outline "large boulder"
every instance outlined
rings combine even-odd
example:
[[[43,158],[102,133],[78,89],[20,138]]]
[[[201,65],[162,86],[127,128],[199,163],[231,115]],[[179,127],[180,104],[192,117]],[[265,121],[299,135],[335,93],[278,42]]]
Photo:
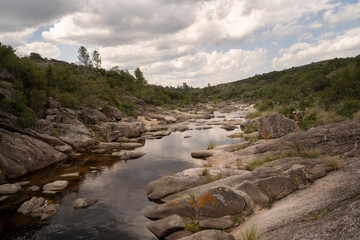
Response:
[[[102,109],[102,112],[110,119],[114,121],[120,121],[124,115],[118,108],[107,105],[106,107]]]
[[[44,142],[35,138],[25,135],[8,131],[0,128],[0,165],[5,178],[12,179],[40,169],[48,166],[54,163],[58,162],[67,158],[65,154],[58,152],[55,148]]]
[[[279,113],[269,113],[259,118],[258,123],[258,129],[259,135],[263,138],[276,138],[281,137],[289,133],[294,132],[295,132],[295,121],[287,118],[283,115]]]
[[[224,178],[229,176],[243,174],[245,171],[235,169],[223,168],[207,168],[209,169],[201,168],[193,168],[182,171],[184,172],[177,173],[172,176],[165,176],[158,179],[149,183],[147,187],[147,194],[148,198],[153,199],[160,199],[168,195],[207,183],[211,180],[215,180],[220,178]]]
[[[145,226],[159,238],[161,238],[171,234],[172,233],[178,230],[180,230],[184,228],[186,224],[185,223],[185,222],[180,216],[176,215],[172,215],[170,216],[160,220],[154,221]]]
[[[140,137],[141,133],[145,132],[145,127],[144,123],[140,122],[104,122],[102,123],[93,127],[102,135],[105,136],[109,136],[109,140],[113,140],[116,135],[116,138],[122,136],[128,138]],[[117,132],[111,135],[109,134],[113,132]]]
[[[164,218],[174,214],[185,217],[195,218],[197,214],[204,217],[219,217],[238,214],[247,215],[253,208],[254,204],[252,200],[245,192],[233,190],[228,187],[222,186],[210,189],[197,195],[191,194],[185,197],[176,199],[172,201],[156,206],[146,211],[145,216],[149,218]]]
[[[296,190],[297,188],[295,184],[291,179],[290,177],[279,175],[281,176],[275,176],[262,179],[258,180],[256,183],[259,187],[263,193],[264,193],[271,199],[275,199],[277,200],[282,198],[286,196]]]
[[[97,124],[106,119],[106,115],[100,111],[95,109],[89,108],[88,107],[81,110],[79,116],[82,121],[88,124],[93,124],[91,125]]]
[[[218,239],[225,240],[235,240],[234,236],[231,235],[231,234],[218,230],[204,230],[187,237],[180,238],[179,240],[220,240]]]

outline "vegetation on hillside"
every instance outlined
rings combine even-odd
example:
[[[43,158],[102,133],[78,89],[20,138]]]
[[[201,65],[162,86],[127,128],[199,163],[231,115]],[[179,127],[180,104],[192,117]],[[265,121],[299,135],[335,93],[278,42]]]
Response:
[[[44,117],[46,101],[49,96],[60,100],[61,104],[65,107],[77,109],[86,106],[90,107],[101,106],[108,104],[113,105],[129,115],[135,115],[134,108],[135,97],[142,100],[146,103],[155,105],[174,104],[187,104],[198,100],[196,93],[190,91],[191,87],[183,88],[174,88],[152,85],[148,84],[139,67],[135,70],[134,75],[130,74],[128,70],[121,70],[117,67],[107,70],[100,68],[101,64],[101,58],[97,52],[93,52],[93,60],[91,60],[87,51],[83,46],[79,50],[79,65],[53,60],[43,59],[38,53],[32,53],[28,56],[20,58],[16,56],[12,47],[0,44],[0,74],[5,74],[10,73],[13,77],[12,87],[15,89],[14,96],[10,97],[0,94],[0,109],[4,110],[18,116],[22,125],[26,127],[34,123],[36,119]],[[7,84],[2,81],[2,85]]]
[[[318,125],[353,118],[355,115],[360,116],[359,112],[360,108],[360,55],[352,58],[329,60],[310,64],[281,71],[276,71],[256,76],[243,80],[202,89],[202,97],[208,96],[208,99],[215,100],[220,100],[237,99],[257,102],[255,106],[259,111],[252,116],[255,117],[264,113],[273,111],[282,113],[288,117],[293,118],[292,111],[299,110],[305,111],[305,115],[301,120],[301,127],[306,128]]]

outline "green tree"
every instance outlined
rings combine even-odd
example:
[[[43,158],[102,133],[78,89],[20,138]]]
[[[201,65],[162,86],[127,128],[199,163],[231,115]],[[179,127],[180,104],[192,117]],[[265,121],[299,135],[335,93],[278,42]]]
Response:
[[[78,51],[78,59],[80,64],[83,65],[87,67],[92,65],[92,62],[91,62],[89,54],[87,50],[84,46],[81,46]]]
[[[134,72],[135,77],[137,82],[141,83],[142,84],[147,84],[147,82],[143,75],[143,72],[139,69],[141,68],[137,67]]]
[[[102,59],[101,58],[99,52],[95,50],[93,53],[93,63],[95,68],[97,69],[101,68]]]

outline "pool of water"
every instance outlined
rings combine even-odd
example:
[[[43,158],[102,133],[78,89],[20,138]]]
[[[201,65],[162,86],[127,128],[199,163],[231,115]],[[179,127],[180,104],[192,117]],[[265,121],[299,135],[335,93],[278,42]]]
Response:
[[[134,160],[120,161],[97,155],[86,154],[75,160],[70,160],[42,170],[24,177],[20,180],[27,180],[34,184],[42,185],[48,182],[57,180],[59,175],[65,172],[79,171],[81,175],[80,179],[70,181],[68,189],[60,194],[52,197],[45,197],[60,204],[59,212],[51,218],[41,223],[36,219],[17,214],[15,209],[24,201],[32,196],[46,196],[40,194],[33,194],[26,192],[12,196],[6,203],[9,210],[0,210],[0,238],[13,239],[120,239],[128,240],[149,239],[158,239],[145,227],[150,221],[143,216],[144,210],[155,203],[149,201],[146,196],[146,187],[148,183],[163,176],[182,171],[200,164],[202,160],[196,160],[191,157],[190,153],[195,150],[206,149],[210,141],[220,144],[235,142],[226,136],[230,134],[241,130],[239,129],[230,132],[222,129],[214,125],[212,129],[204,130],[191,130],[180,133],[176,132],[161,139],[147,140],[142,148],[135,149],[147,153],[142,157]],[[100,199],[97,203],[86,209],[76,209],[72,208],[72,202],[79,197]],[[240,112],[231,114],[215,113],[230,119],[244,114]],[[189,128],[195,128],[197,123],[192,123]],[[183,138],[190,135],[190,138]],[[98,171],[94,172],[95,167]]]

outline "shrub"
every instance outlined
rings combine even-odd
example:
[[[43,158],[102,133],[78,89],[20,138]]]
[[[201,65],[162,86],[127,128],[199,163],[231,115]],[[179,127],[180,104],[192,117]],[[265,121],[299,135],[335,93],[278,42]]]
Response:
[[[250,133],[254,132],[258,130],[257,124],[258,123],[254,121],[254,122],[249,123],[248,125],[244,127],[243,131],[246,133]]]
[[[200,231],[201,229],[198,223],[194,222],[190,223],[187,223],[185,227],[185,230],[195,233]]]
[[[353,118],[355,112],[359,111],[360,109],[360,104],[358,100],[346,100],[342,102],[337,106],[336,112],[337,114],[347,118]]]

